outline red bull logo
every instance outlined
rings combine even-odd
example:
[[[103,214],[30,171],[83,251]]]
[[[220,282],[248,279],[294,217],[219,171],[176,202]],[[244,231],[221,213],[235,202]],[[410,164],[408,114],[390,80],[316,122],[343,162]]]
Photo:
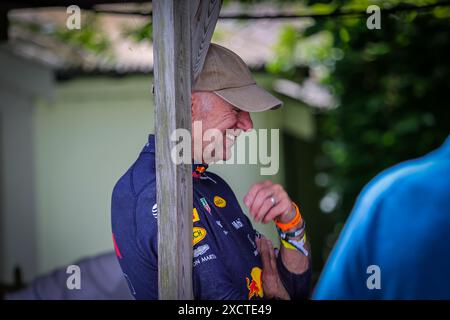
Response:
[[[206,167],[200,165],[196,167],[195,171],[192,172],[192,176],[195,178],[200,178],[205,171],[206,171]]]
[[[196,171],[200,173],[204,173],[206,171],[206,167],[202,166],[198,166],[196,169]]]
[[[262,272],[261,268],[257,267],[253,267],[250,274],[252,280],[250,280],[247,276],[246,279],[247,287],[249,291],[248,299],[250,300],[251,299],[255,296],[262,298],[264,294],[263,295],[262,276]]]

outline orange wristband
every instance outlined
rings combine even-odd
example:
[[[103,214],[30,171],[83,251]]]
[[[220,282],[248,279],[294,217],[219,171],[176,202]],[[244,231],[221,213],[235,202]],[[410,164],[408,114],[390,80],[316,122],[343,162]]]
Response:
[[[278,221],[275,221],[276,225],[283,231],[286,231],[293,228],[295,226],[302,220],[302,217],[299,210],[298,206],[293,202],[292,203],[296,210],[296,214],[294,218],[289,222],[285,223],[282,223]]]

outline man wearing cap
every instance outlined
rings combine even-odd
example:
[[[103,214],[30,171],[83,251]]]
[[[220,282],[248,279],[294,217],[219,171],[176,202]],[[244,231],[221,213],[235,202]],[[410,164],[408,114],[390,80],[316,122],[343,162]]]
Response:
[[[276,255],[272,243],[254,230],[250,221],[243,212],[232,190],[224,180],[215,174],[207,171],[208,164],[218,160],[225,160],[231,158],[231,149],[237,136],[243,131],[252,130],[253,124],[249,112],[260,112],[280,107],[282,102],[255,84],[248,68],[239,56],[227,49],[212,43],[207,54],[203,70],[194,84],[192,96],[192,121],[201,123],[201,127],[193,125],[192,141],[201,141],[202,149],[193,151],[193,241],[194,245],[193,270],[194,298],[199,299],[303,299],[308,297],[310,289],[311,267],[309,246],[306,241],[305,223],[296,204],[291,200],[283,187],[268,180],[253,185],[243,199],[254,221],[265,223],[275,222],[280,235],[282,246]],[[155,145],[154,136],[150,134],[148,142],[133,165],[119,180],[114,189],[112,199],[112,226],[114,247],[120,264],[131,291],[136,299],[158,299],[156,174],[155,169]],[[217,150],[208,157],[203,152],[208,143],[202,141],[203,133],[209,129],[219,130],[221,134],[221,150]]]

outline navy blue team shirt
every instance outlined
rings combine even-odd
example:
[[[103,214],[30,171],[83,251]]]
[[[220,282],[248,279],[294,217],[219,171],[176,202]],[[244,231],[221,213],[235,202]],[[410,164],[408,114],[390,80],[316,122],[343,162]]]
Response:
[[[253,228],[248,218],[243,212],[233,192],[224,180],[217,175],[207,171],[207,165],[193,165],[193,239],[194,243],[193,272],[194,299],[234,299],[239,300],[264,298],[262,283],[262,263],[254,240],[260,235]],[[158,213],[156,201],[155,150],[154,136],[150,135],[147,143],[134,164],[118,181],[113,191],[112,202],[112,226],[114,247],[122,270],[132,293],[136,299],[158,299],[158,264],[157,225]],[[300,275],[290,273],[284,266],[280,254],[277,263],[282,282],[293,299],[302,299],[307,297],[309,293],[311,269]]]

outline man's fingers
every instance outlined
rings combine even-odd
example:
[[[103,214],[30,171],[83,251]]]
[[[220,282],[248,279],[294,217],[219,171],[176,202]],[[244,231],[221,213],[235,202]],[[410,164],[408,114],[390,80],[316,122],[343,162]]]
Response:
[[[271,267],[274,272],[277,272],[276,259],[274,250],[273,245],[271,242],[269,247],[270,251],[269,253],[270,257],[270,261]]]
[[[274,204],[269,197],[265,199],[260,208],[255,215],[255,221],[261,221],[265,222],[265,217],[268,212],[274,205]]]
[[[262,282],[263,284],[264,294],[266,298],[279,297],[277,298],[290,299],[289,295],[281,282],[281,280],[277,271],[276,262],[276,256],[274,250],[273,245],[271,241],[267,239],[261,239],[260,242],[261,251],[262,255],[261,255],[263,266]]]
[[[270,184],[271,184],[271,181],[270,180],[266,180],[266,181],[254,184],[250,189],[247,194],[244,198],[243,200],[247,207],[249,208],[252,206],[255,199],[255,197],[259,190],[265,187]]]
[[[261,207],[258,213],[255,214],[255,220],[260,222],[267,223],[273,220],[278,216],[285,213],[291,205],[283,190],[279,190],[272,195],[278,202],[274,205],[270,197],[266,198]]]
[[[290,210],[292,206],[289,196],[281,185],[273,183],[269,180],[253,185],[244,200],[249,209],[249,215],[257,222],[267,223],[284,214]]]
[[[270,267],[270,254],[269,249],[267,244],[267,240],[261,239],[260,242],[260,250],[261,258],[263,266],[263,270],[265,271],[269,269]]]
[[[264,187],[264,182],[260,182],[252,185],[247,193],[243,199],[246,206],[249,207],[253,204],[254,199],[256,195],[259,190],[260,189]]]
[[[278,204],[270,209],[265,216],[263,220],[264,223],[269,223],[267,222],[271,221],[277,217],[284,214],[290,210],[292,205],[290,202],[286,202],[285,201],[278,203]]]
[[[265,244],[267,252],[267,261],[266,270],[270,273],[276,275],[276,263],[273,245],[272,241],[267,239],[266,241],[265,239]]]
[[[264,235],[260,235],[259,239],[258,237],[255,238],[255,242],[257,247],[258,252],[262,257],[263,249],[263,244],[261,244],[267,240],[267,239]]]
[[[274,205],[271,200],[270,198],[274,193],[273,189],[270,187],[266,187],[259,190],[251,207],[250,210],[256,221],[260,221],[264,216],[265,213]]]

